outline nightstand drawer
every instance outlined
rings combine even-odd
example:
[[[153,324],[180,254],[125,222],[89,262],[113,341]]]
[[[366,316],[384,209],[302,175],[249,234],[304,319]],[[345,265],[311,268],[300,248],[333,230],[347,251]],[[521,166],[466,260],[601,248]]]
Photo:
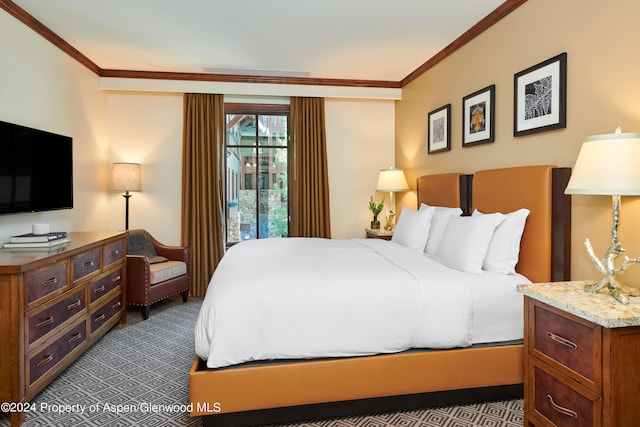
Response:
[[[567,378],[543,365],[536,364],[533,368],[533,380],[535,388],[534,395],[534,406],[533,410],[536,416],[547,420],[558,426],[589,426],[600,425],[602,402],[598,395],[580,387]]]
[[[536,304],[534,312],[535,343],[534,349],[585,378],[596,387],[600,387],[598,379],[601,378],[601,355],[599,350],[600,346],[600,327],[586,322],[580,322],[558,314]]]

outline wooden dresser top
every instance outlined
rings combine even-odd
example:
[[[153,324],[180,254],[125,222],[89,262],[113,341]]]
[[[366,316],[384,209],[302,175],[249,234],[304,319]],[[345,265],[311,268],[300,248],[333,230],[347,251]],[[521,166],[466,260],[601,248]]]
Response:
[[[71,232],[67,235],[72,240],[68,243],[50,248],[22,248],[0,249],[0,274],[13,274],[28,270],[38,266],[38,263],[49,263],[54,262],[58,259],[68,257],[85,250],[87,245],[112,239],[124,238],[126,235],[126,231],[107,231],[105,232]]]

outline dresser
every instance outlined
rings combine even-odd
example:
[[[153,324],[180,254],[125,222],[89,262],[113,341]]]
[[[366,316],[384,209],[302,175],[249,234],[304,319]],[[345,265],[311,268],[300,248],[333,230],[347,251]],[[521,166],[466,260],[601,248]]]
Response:
[[[575,281],[521,285],[517,289],[525,295],[525,380],[525,426],[601,426],[620,427],[640,425],[640,298],[631,298],[629,305],[622,305],[605,293],[592,294],[584,291],[584,285],[592,282]]]
[[[18,425],[25,419],[20,409],[113,326],[126,321],[125,280],[126,232],[69,232],[71,243],[48,249],[0,249],[0,373],[0,402],[13,402],[12,415],[12,425]]]

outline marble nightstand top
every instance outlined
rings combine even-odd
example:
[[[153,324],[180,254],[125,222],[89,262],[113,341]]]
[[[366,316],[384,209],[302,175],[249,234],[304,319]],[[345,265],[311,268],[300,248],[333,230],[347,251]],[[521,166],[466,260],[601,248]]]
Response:
[[[517,286],[518,292],[554,307],[604,327],[611,328],[634,326],[640,325],[640,297],[629,297],[629,305],[624,305],[615,300],[608,292],[603,291],[596,293],[584,292],[584,285],[594,283],[594,281],[570,281],[564,282],[522,284]]]

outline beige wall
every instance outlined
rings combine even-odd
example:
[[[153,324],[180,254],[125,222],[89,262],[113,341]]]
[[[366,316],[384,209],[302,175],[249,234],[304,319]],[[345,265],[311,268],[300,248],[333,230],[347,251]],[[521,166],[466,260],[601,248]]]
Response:
[[[531,164],[556,164],[560,166],[573,166],[584,137],[593,134],[610,133],[619,125],[627,132],[640,132],[640,84],[637,77],[640,66],[640,26],[636,25],[640,12],[640,3],[636,0],[620,0],[606,3],[594,0],[530,0],[464,47],[404,88],[401,102],[396,102],[396,162],[407,171],[407,177],[415,189],[415,178],[421,174],[459,171],[469,173],[480,169]],[[567,102],[567,128],[513,138],[513,74],[562,52],[568,53]],[[585,237],[591,238],[598,256],[603,255],[609,245],[610,217],[610,199],[603,196],[573,196],[572,279],[598,278],[597,273],[585,255],[582,243]],[[496,84],[496,139],[494,143],[461,148],[461,105],[463,97],[490,84]],[[427,113],[447,103],[452,103],[452,148],[450,152],[427,155]],[[640,257],[640,199],[625,198],[622,206],[620,238],[630,257]],[[640,277],[640,267],[631,268],[624,277],[633,285]],[[408,206],[415,205],[415,194],[408,194],[404,199]]]
[[[97,76],[5,12],[0,10],[0,56],[2,60],[0,67],[0,120],[11,122],[73,137],[74,175],[74,208],[70,210],[0,216],[0,242],[7,241],[10,235],[31,232],[31,223],[42,222],[49,223],[53,230],[79,231],[107,229],[109,214],[106,195],[107,167],[106,95],[99,90],[99,80]]]
[[[166,244],[177,244],[180,240],[182,121],[182,95],[172,93],[127,92],[110,92],[108,96],[109,163],[119,161],[142,163],[143,192],[133,194],[130,200],[130,228],[146,228]],[[379,170],[394,163],[394,101],[385,101],[329,98],[325,103],[332,234],[334,238],[364,237],[364,229],[369,222],[368,199],[374,192]],[[124,225],[124,200],[119,193],[109,193],[110,229],[122,229]]]

